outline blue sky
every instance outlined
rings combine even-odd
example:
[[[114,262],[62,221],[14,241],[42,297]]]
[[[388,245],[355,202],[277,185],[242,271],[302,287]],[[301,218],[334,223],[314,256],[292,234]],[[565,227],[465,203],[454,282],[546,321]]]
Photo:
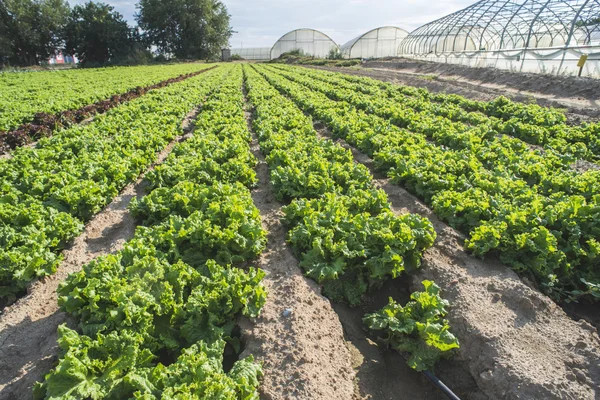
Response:
[[[231,47],[270,47],[281,36],[291,30],[299,28],[314,28],[322,31],[341,44],[373,28],[387,25],[398,26],[410,31],[425,23],[472,4],[477,0],[438,0],[434,2],[425,0],[256,0],[223,0],[231,15],[232,26],[235,32],[230,42]],[[105,2],[115,7],[131,24],[135,23],[134,16],[137,0],[109,0]],[[69,0],[71,5],[85,3],[86,0]]]

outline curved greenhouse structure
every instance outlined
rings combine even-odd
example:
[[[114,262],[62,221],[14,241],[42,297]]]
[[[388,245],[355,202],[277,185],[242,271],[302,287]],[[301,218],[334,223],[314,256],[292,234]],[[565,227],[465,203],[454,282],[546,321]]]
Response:
[[[359,58],[363,59],[374,58],[393,57],[397,56],[399,46],[402,40],[409,34],[406,30],[397,27],[388,26],[376,28],[357,37],[343,45],[340,50],[344,58]]]
[[[332,49],[339,49],[339,46],[327,35],[319,31],[312,29],[297,29],[284,35],[275,43],[271,49],[271,59],[275,59],[279,57],[284,53],[295,50],[300,50],[303,54],[317,58],[325,58]]]
[[[271,48],[266,47],[264,48],[235,48],[231,49],[231,56],[236,55],[240,57],[245,60],[270,60],[270,54]]]
[[[578,62],[582,56],[587,56],[582,72],[589,76],[600,76],[600,0],[481,0],[473,5],[427,24],[410,33],[402,42],[399,49],[399,55],[426,59],[434,61],[455,63],[483,67],[495,67],[528,72],[542,72],[560,74],[579,74]]]

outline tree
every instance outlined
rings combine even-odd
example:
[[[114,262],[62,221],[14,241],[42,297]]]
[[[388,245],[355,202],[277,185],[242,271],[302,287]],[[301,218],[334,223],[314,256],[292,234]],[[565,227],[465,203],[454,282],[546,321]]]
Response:
[[[136,16],[139,25],[151,44],[155,45],[160,53],[183,59],[207,59],[218,55],[222,47],[227,45],[232,32],[229,15],[226,7],[220,0],[140,0],[138,6],[139,12]]]
[[[73,8],[65,31],[66,51],[71,54],[75,54],[81,61],[83,65],[91,63],[98,64],[104,64],[112,60],[126,57],[128,53],[132,52],[136,46],[136,32],[127,25],[120,13],[116,12],[112,6],[102,3],[96,3],[91,1],[83,5],[78,5]]]
[[[0,57],[11,63],[23,66],[35,65],[57,53],[62,46],[61,32],[65,26],[69,13],[69,4],[64,0],[0,0]]]

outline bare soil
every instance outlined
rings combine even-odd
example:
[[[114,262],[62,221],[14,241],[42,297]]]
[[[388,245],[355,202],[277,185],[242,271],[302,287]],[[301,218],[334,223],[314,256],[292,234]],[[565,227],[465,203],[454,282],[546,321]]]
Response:
[[[535,74],[514,73],[496,69],[478,68],[401,59],[393,59],[388,61],[371,61],[363,63],[361,67],[344,68],[309,66],[309,68],[322,69],[353,75],[365,76],[384,81],[409,86],[427,88],[430,92],[456,94],[474,100],[489,101],[503,95],[515,101],[529,103],[533,102],[542,106],[566,109],[569,123],[575,124],[600,118],[600,80],[587,78],[547,76]]]
[[[240,325],[245,349],[241,357],[251,354],[263,363],[264,375],[260,388],[262,399],[351,399],[354,391],[353,381],[355,373],[352,368],[350,351],[345,343],[341,324],[329,301],[321,295],[319,285],[304,277],[292,252],[285,242],[286,232],[280,221],[282,204],[276,201],[270,182],[268,167],[260,151],[258,143],[255,137],[250,147],[259,161],[257,168],[259,185],[252,193],[254,203],[260,211],[263,226],[268,233],[268,246],[255,264],[266,272],[264,283],[268,292],[267,300],[259,318],[241,320]],[[250,113],[246,115],[250,122]]]
[[[419,290],[423,279],[433,279],[442,288],[444,297],[453,304],[448,317],[454,333],[458,336],[461,346],[454,359],[440,365],[438,373],[442,380],[466,399],[595,399],[600,397],[600,341],[596,328],[584,321],[574,321],[558,306],[548,298],[527,285],[512,271],[493,259],[479,260],[466,253],[462,245],[465,237],[439,220],[431,210],[412,195],[372,169],[372,160],[344,142],[337,141],[353,151],[355,160],[370,167],[375,177],[376,185],[386,191],[396,213],[412,212],[431,219],[438,235],[436,242],[425,254],[422,268],[412,276],[411,290]],[[477,387],[470,386],[473,381]]]
[[[462,65],[431,62],[404,58],[391,58],[393,59],[369,61],[364,66],[368,68],[391,68],[403,70],[409,70],[421,74],[439,74],[447,76],[458,76],[488,84],[500,85],[519,91],[541,93],[559,99],[565,98],[595,101],[600,100],[600,80],[587,77],[560,76],[556,75],[516,72],[494,68],[476,68]]]
[[[133,198],[141,198],[145,193],[144,173],[137,181],[126,186],[119,195],[101,212],[88,222],[83,233],[63,252],[64,258],[56,273],[33,283],[29,289],[27,295],[3,310],[0,316],[0,400],[31,399],[33,385],[48,373],[58,358],[57,329],[60,324],[66,323],[73,328],[75,323],[63,312],[59,310],[56,291],[60,283],[66,279],[69,274],[79,271],[82,266],[99,256],[115,252],[121,249],[126,241],[133,237],[136,225],[127,208]],[[186,134],[173,140],[158,156],[157,160],[148,170],[164,160],[177,142],[184,140],[193,128],[193,121],[198,113],[198,108],[187,115],[182,125]]]

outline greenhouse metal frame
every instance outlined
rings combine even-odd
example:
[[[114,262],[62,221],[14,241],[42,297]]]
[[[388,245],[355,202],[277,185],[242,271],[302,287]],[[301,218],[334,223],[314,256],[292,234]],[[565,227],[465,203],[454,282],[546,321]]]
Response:
[[[600,0],[481,0],[473,5],[427,24],[415,30],[401,42],[399,49],[399,55],[452,63],[467,64],[472,66],[497,67],[528,72],[542,72],[571,75],[579,73],[578,63],[582,55],[588,56],[582,71],[587,76],[600,76]]]
[[[275,59],[279,57],[284,53],[295,50],[299,50],[305,55],[317,58],[326,58],[332,48],[339,50],[339,45],[326,34],[315,29],[301,28],[289,32],[282,36],[271,48],[271,59]]]
[[[373,29],[357,37],[341,46],[340,50],[344,58],[359,58],[364,59],[377,58],[381,58],[393,56],[397,56],[398,48],[403,39],[409,34],[407,30],[392,26],[385,26]]]

